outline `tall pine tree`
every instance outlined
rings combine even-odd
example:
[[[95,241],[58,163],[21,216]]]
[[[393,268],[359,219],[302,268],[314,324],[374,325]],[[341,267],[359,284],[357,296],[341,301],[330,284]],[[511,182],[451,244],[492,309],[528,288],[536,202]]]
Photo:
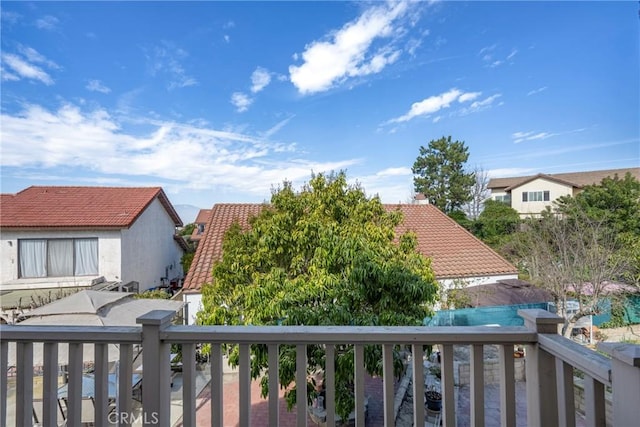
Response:
[[[431,141],[427,148],[420,146],[420,153],[413,166],[412,171],[414,175],[414,188],[416,193],[423,194],[428,201],[447,214],[460,209],[466,202],[470,201],[471,195],[470,191],[475,182],[475,176],[473,172],[465,172],[464,167],[469,156],[468,149],[463,141],[452,141],[451,136]]]

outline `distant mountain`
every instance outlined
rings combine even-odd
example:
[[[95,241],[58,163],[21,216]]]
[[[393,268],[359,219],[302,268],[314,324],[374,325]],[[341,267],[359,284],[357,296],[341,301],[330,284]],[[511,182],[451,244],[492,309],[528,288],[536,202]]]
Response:
[[[173,205],[176,211],[182,220],[184,225],[195,222],[198,214],[201,208],[191,205]]]

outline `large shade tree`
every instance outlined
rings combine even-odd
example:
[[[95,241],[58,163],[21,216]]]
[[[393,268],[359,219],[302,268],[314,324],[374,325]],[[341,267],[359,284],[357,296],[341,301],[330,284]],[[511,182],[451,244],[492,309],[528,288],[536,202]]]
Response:
[[[414,177],[414,188],[416,193],[423,194],[428,201],[447,214],[460,209],[471,200],[471,189],[476,181],[474,172],[465,172],[465,165],[469,156],[468,149],[463,141],[452,141],[451,136],[430,141],[428,147],[420,146],[419,155],[414,163],[412,170]]]
[[[629,284],[640,285],[640,181],[627,172],[624,177],[614,176],[605,178],[598,184],[586,186],[576,197],[564,196],[557,201],[557,209],[563,216],[570,218],[581,213],[592,221],[602,222],[615,235],[618,247],[615,257],[628,266],[619,278]]]
[[[270,204],[265,206],[261,214],[251,220],[248,230],[235,225],[226,234],[223,245],[223,257],[213,268],[213,282],[202,289],[204,310],[199,313],[199,322],[203,324],[266,325],[419,325],[430,312],[437,295],[437,287],[429,260],[416,252],[416,236],[410,232],[397,237],[395,230],[402,220],[401,211],[387,211],[378,198],[368,198],[360,187],[347,185],[345,173],[334,175],[317,174],[297,193],[288,182],[273,192]],[[353,347],[347,345],[336,348],[336,410],[343,418],[353,409],[354,399],[351,389],[353,378]],[[280,346],[279,382],[286,388],[295,381],[295,348]],[[262,380],[264,396],[268,391],[268,359],[266,346],[256,344],[252,349],[252,376],[267,372]],[[325,363],[323,345],[312,345],[307,347],[308,373],[324,370]],[[365,369],[372,374],[381,374],[381,347],[369,345],[365,350]],[[287,389],[286,398],[291,408],[295,402],[295,389]],[[308,384],[310,399],[314,392]]]

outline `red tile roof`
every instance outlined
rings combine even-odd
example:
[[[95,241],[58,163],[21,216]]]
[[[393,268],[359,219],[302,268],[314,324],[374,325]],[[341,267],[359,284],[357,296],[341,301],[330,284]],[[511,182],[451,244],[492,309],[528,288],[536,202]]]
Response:
[[[200,209],[200,210],[195,221],[196,224],[207,224],[211,215],[211,209]]]
[[[402,204],[400,205],[384,205],[389,210],[401,209],[404,216],[404,221],[396,230],[399,235],[407,231],[413,231],[417,236],[419,252],[432,259],[432,267],[437,279],[489,276],[496,275],[517,274],[517,268],[509,263],[489,247],[433,205],[425,204]]]
[[[161,187],[84,187],[62,186],[32,186],[16,194],[2,194],[0,201],[0,227],[5,228],[129,228],[148,206],[157,198],[166,210],[176,226],[181,226],[182,222]]]
[[[183,287],[186,291],[192,290],[198,291],[203,284],[211,282],[213,265],[215,261],[220,259],[222,255],[222,244],[224,235],[233,223],[237,222],[242,226],[248,226],[249,218],[258,215],[265,205],[263,204],[215,204],[210,212],[210,217],[205,229],[205,234],[200,240],[190,268],[186,275]]]
[[[202,238],[205,233],[201,232],[200,225],[205,225],[205,230],[208,222],[210,218],[211,213],[211,209],[200,209],[200,210],[195,221],[196,226],[192,232],[189,238],[193,241],[199,242]]]
[[[400,233],[410,230],[416,233],[418,241],[418,251],[432,259],[432,267],[438,279],[472,277],[517,274],[517,269],[469,232],[432,205],[403,205],[385,205],[387,210],[400,209],[404,215],[404,222],[396,229]],[[185,279],[184,288],[186,292],[198,292],[202,284],[211,282],[213,262],[222,257],[222,242],[224,233],[236,219],[241,226],[248,226],[248,218],[257,215],[267,204],[220,204],[213,207],[210,220],[198,247],[191,267]]]

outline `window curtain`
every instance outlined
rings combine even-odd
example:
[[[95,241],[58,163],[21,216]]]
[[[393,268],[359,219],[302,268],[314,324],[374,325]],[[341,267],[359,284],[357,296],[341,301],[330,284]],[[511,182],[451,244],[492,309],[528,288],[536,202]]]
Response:
[[[75,276],[92,275],[98,275],[98,239],[77,239],[75,242]]]
[[[38,277],[46,277],[47,273],[46,269],[47,247],[47,240],[19,240],[19,258],[20,276],[29,278]]]
[[[59,240],[49,240],[48,245],[49,245],[48,252],[48,276],[58,277],[63,276],[73,276],[73,240],[69,239],[61,239]]]

